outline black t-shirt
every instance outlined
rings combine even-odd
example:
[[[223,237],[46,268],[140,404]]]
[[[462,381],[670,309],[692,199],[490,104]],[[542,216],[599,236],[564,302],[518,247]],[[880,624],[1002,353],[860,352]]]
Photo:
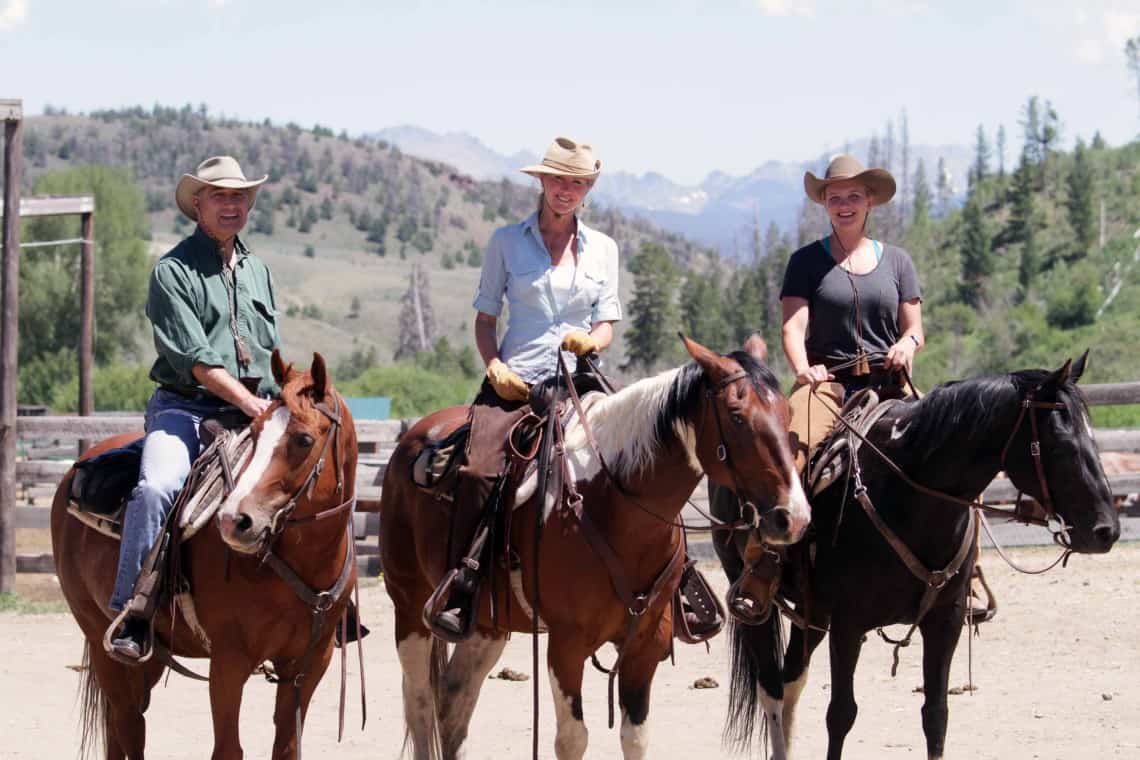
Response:
[[[875,269],[865,274],[849,274],[835,263],[823,240],[818,240],[792,253],[785,273],[781,297],[798,297],[809,301],[809,314],[805,348],[809,362],[830,366],[857,356],[857,319],[861,327],[863,348],[868,352],[886,352],[899,338],[898,312],[901,303],[921,297],[921,288],[910,256],[898,246],[882,245],[880,260]],[[859,314],[856,313],[854,291],[858,292]]]

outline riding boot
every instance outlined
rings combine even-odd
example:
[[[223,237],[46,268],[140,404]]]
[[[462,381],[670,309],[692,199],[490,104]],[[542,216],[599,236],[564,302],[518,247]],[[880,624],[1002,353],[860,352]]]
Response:
[[[454,644],[465,639],[472,633],[483,573],[484,551],[490,531],[490,523],[484,522],[479,528],[466,554],[458,566],[449,573],[437,587],[424,609],[424,621],[435,635]]]
[[[744,555],[745,567],[739,578],[731,585],[727,595],[728,608],[736,619],[747,624],[758,624],[767,620],[780,582],[781,572],[779,556],[773,552],[754,534],[750,534]]]

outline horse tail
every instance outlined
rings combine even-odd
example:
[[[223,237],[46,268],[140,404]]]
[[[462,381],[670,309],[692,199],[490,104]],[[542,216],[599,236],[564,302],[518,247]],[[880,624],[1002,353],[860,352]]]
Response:
[[[89,642],[84,642],[82,665],[83,675],[80,681],[78,698],[80,705],[80,734],[79,757],[88,759],[95,752],[101,757],[107,756],[109,739],[107,731],[108,703],[105,695],[97,681],[92,667]]]
[[[730,618],[729,627],[731,654],[729,699],[728,712],[722,734],[722,743],[736,753],[747,753],[753,744],[757,716],[760,712],[758,689],[763,688],[774,697],[782,696],[783,647],[780,614],[774,610],[766,622],[756,625],[744,625]]]

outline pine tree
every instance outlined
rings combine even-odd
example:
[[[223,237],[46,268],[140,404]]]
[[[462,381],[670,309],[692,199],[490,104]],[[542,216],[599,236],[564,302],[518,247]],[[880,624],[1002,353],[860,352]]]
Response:
[[[1093,173],[1086,146],[1082,139],[1078,139],[1073,154],[1073,166],[1068,178],[1068,192],[1067,206],[1069,222],[1074,231],[1078,248],[1077,257],[1085,256],[1093,247],[1096,231],[1094,204]]]
[[[1010,190],[1011,210],[1005,238],[1012,243],[1027,242],[1033,234],[1037,221],[1035,217],[1035,171],[1030,157],[1033,152],[1028,143],[1023,149],[1018,166],[1013,175]]]
[[[910,215],[909,211],[914,189],[910,187],[910,156],[909,129],[907,112],[904,108],[900,114],[901,180],[898,205],[900,217],[904,220],[903,227],[909,224]]]
[[[1006,172],[1006,165],[1005,161],[1007,137],[1004,125],[999,125],[996,140],[996,144],[998,164],[998,176],[1004,179]]]
[[[994,256],[986,223],[981,191],[970,193],[962,213],[962,228],[960,250],[962,266],[961,285],[961,297],[964,302],[976,308],[984,304],[987,279],[994,271]]]
[[[971,187],[981,183],[989,176],[991,152],[983,125],[979,124],[976,131],[975,156],[974,163],[970,173]]]
[[[624,368],[637,367],[647,370],[674,353],[675,335],[679,322],[674,295],[680,275],[675,263],[664,247],[657,243],[645,243],[631,259],[629,268],[634,277],[634,293],[630,306],[631,324],[626,334],[627,358]]]
[[[919,157],[914,176],[914,193],[913,210],[910,223],[913,227],[924,228],[929,225],[931,208],[931,192],[927,181],[923,159]]]
[[[1140,100],[1140,35],[1127,40],[1125,47],[1125,53],[1128,67],[1134,78],[1136,80],[1138,100]]]
[[[733,338],[726,312],[727,303],[721,288],[722,280],[720,268],[714,263],[705,274],[691,270],[683,286],[680,299],[681,314],[683,330],[686,334],[704,345],[721,352],[727,350],[733,342]]]
[[[435,341],[436,326],[430,296],[430,283],[427,271],[416,262],[412,266],[409,276],[409,286],[401,300],[402,305],[398,320],[399,332],[399,342],[394,356],[395,360],[414,357],[418,352],[430,350]]]
[[[940,156],[938,160],[937,169],[936,194],[937,194],[937,215],[940,217],[945,216],[949,211],[952,194],[951,176],[945,164],[944,158]]]

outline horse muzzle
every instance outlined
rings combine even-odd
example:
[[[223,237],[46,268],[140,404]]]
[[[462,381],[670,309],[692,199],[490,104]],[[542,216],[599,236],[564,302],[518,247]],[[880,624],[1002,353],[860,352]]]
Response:
[[[239,511],[233,514],[225,513],[218,516],[218,525],[221,536],[226,545],[238,553],[252,555],[260,553],[271,531],[269,521],[246,512]]]
[[[810,523],[811,516],[810,507],[800,484],[796,479],[788,490],[786,500],[763,512],[754,512],[753,528],[771,544],[793,544],[802,539]]]

